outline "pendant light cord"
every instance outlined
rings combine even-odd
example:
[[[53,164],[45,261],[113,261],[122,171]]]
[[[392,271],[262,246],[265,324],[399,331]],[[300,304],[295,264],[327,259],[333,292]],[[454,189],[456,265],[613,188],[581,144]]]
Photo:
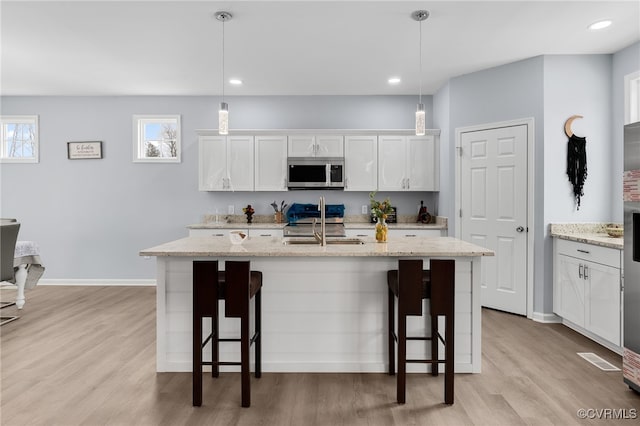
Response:
[[[419,103],[422,103],[421,99],[422,91],[422,37],[422,21],[423,20],[419,21],[419,73]]]
[[[226,19],[222,19],[222,101],[224,104],[224,93],[225,83],[224,85],[225,79],[224,73],[225,69],[225,30],[224,28]]]

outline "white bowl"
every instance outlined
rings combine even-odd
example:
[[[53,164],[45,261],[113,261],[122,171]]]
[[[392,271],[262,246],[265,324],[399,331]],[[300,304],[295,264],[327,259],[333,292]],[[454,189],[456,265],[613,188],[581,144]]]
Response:
[[[229,232],[229,234],[230,240],[232,244],[241,244],[248,236],[247,231],[241,230],[233,230]]]

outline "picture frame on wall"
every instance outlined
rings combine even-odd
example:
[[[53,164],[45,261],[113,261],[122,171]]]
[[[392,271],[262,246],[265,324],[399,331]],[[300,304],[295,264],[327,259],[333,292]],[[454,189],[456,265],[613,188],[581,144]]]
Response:
[[[81,141],[77,142],[67,142],[67,151],[68,159],[102,159],[102,141]]]

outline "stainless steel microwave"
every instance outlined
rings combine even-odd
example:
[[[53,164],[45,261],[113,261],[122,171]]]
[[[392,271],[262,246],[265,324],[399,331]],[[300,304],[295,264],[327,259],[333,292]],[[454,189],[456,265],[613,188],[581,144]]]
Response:
[[[289,157],[287,163],[287,184],[289,189],[344,189],[344,158],[295,158]]]

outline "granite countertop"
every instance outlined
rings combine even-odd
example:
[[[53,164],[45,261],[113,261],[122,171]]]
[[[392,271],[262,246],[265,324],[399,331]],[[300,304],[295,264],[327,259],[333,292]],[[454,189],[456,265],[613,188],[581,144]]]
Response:
[[[266,238],[249,238],[239,245],[233,245],[228,237],[216,236],[188,237],[173,241],[140,251],[139,256],[171,256],[194,257],[220,256],[231,257],[326,257],[349,256],[358,257],[381,256],[409,256],[430,257],[434,256],[451,257],[464,257],[493,256],[494,252],[482,247],[450,237],[403,237],[391,238],[385,243],[377,243],[374,238],[361,238],[366,244],[352,245],[343,245],[339,244],[323,246],[317,245],[287,245],[283,243],[283,239],[278,237]]]
[[[611,225],[610,223],[560,223],[560,224],[550,224],[550,233],[552,237],[590,244],[621,250],[623,249],[624,239],[621,237],[611,237],[606,233],[605,228]]]

